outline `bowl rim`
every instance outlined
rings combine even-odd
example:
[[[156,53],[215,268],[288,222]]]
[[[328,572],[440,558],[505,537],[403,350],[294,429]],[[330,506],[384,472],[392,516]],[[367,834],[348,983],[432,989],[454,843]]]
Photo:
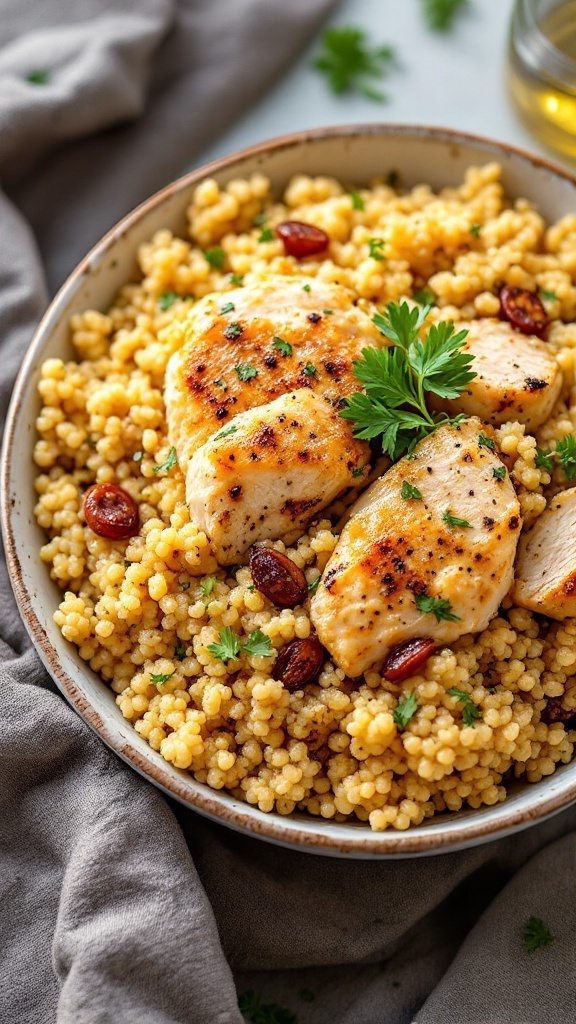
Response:
[[[541,780],[546,784],[540,793],[536,785],[518,800],[519,807],[512,808],[506,802],[472,811],[468,817],[447,817],[404,831],[371,832],[367,825],[332,822],[310,816],[310,822],[276,813],[265,813],[223,791],[216,792],[188,775],[197,788],[193,796],[181,782],[174,767],[143,756],[136,748],[107,725],[63,665],[35,611],[33,599],[24,583],[11,511],[12,450],[29,375],[48,337],[85,275],[95,268],[114,243],[142,218],[174,194],[187,189],[207,177],[231,169],[241,161],[335,137],[351,139],[357,136],[404,136],[454,145],[476,146],[497,159],[499,154],[553,174],[576,188],[576,176],[557,164],[507,143],[471,133],[435,126],[373,122],[314,128],[282,135],[230,153],[188,172],[156,191],[122,218],[102,236],[66,279],[48,306],[31,339],[15,381],[6,418],[0,469],[0,512],[8,572],[21,617],[40,658],[66,699],[81,717],[120,758],[167,795],[213,821],[250,836],[305,852],[353,858],[391,859],[445,853],[501,838],[545,820],[576,802],[576,760],[573,773]]]

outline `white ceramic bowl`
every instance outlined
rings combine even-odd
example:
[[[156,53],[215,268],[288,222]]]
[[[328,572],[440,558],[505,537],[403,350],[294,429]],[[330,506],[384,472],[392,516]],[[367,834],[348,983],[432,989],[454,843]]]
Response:
[[[106,310],[120,286],[137,275],[136,252],[138,245],[164,226],[181,233],[185,228],[185,211],[196,183],[209,175],[221,182],[259,170],[269,175],[278,191],[294,173],[331,174],[346,182],[361,184],[394,168],[408,187],[424,180],[435,187],[459,183],[468,165],[496,161],[502,165],[507,194],[531,198],[548,221],[576,210],[576,180],[554,166],[505,145],[443,129],[387,125],[366,125],[310,131],[264,143],[206,166],[169,185],[130,214],[103,238],[72,274],[44,316],[26,356],[17,381],[8,418],[2,460],[2,523],[10,574],[20,610],[39,655],[67,699],[110,748],[163,791],[198,812],[235,829],[278,844],[324,854],[362,858],[378,858],[423,855],[466,847],[515,832],[554,814],[576,800],[576,760],[535,785],[517,783],[503,804],[437,816],[427,823],[404,832],[371,833],[367,825],[318,820],[308,815],[268,815],[222,791],[215,791],[164,761],[122,716],[110,689],[81,661],[75,648],[64,640],[52,618],[61,594],[37,554],[45,539],[33,516],[35,467],[31,459],[38,408],[37,386],[42,362],[49,357],[73,358],[68,332],[69,316],[88,307]]]

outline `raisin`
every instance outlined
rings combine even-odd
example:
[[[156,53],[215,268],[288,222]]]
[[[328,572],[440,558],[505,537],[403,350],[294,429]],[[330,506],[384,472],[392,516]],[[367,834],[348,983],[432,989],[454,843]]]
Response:
[[[389,652],[385,662],[383,672],[384,678],[391,682],[402,681],[408,678],[423,666],[436,649],[434,641],[428,637],[417,637],[405,641],[392,647]]]
[[[87,525],[99,536],[114,540],[126,539],[137,534],[139,530],[139,519],[138,506],[129,493],[120,486],[112,483],[105,483],[92,486],[84,495],[84,513]]]
[[[281,607],[288,607],[292,608],[304,602],[308,593],[307,583],[303,571],[286,555],[273,549],[260,547],[251,550],[249,563],[256,588],[275,604]]]
[[[550,698],[547,703],[541,714],[541,720],[548,725],[557,722],[562,722],[567,729],[576,728],[576,710],[573,709],[569,710],[564,708],[561,703],[562,698]]]
[[[501,316],[509,321],[512,326],[523,333],[541,336],[549,322],[547,313],[537,293],[516,286],[504,286],[500,292]]]
[[[328,235],[321,229],[307,223],[293,220],[289,220],[279,224],[276,228],[276,234],[282,240],[286,254],[299,259],[319,253],[326,249],[330,240]]]
[[[324,650],[317,637],[311,636],[305,639],[296,639],[290,642],[279,654],[273,667],[273,677],[281,681],[289,692],[294,692],[313,682],[319,674],[324,661]]]

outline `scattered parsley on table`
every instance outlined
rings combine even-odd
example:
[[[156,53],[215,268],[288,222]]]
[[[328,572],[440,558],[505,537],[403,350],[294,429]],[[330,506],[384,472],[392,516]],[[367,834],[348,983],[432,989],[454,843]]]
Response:
[[[535,916],[531,916],[524,927],[523,938],[523,943],[524,947],[528,953],[533,953],[539,948],[551,945],[555,940],[548,928],[541,918]]]
[[[380,102],[384,102],[387,96],[381,91],[372,83],[385,77],[396,63],[394,49],[388,45],[372,47],[364,31],[354,26],[328,28],[322,36],[323,49],[313,62],[313,67],[325,75],[332,91],[337,94],[356,91],[368,98]]]

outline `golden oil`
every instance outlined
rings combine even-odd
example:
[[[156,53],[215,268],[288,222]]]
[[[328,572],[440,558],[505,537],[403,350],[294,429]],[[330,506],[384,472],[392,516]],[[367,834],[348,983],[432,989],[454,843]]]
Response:
[[[576,161],[576,0],[566,0],[555,5],[537,0],[518,0],[513,16],[509,43],[508,86],[513,103],[527,126],[544,144]]]

